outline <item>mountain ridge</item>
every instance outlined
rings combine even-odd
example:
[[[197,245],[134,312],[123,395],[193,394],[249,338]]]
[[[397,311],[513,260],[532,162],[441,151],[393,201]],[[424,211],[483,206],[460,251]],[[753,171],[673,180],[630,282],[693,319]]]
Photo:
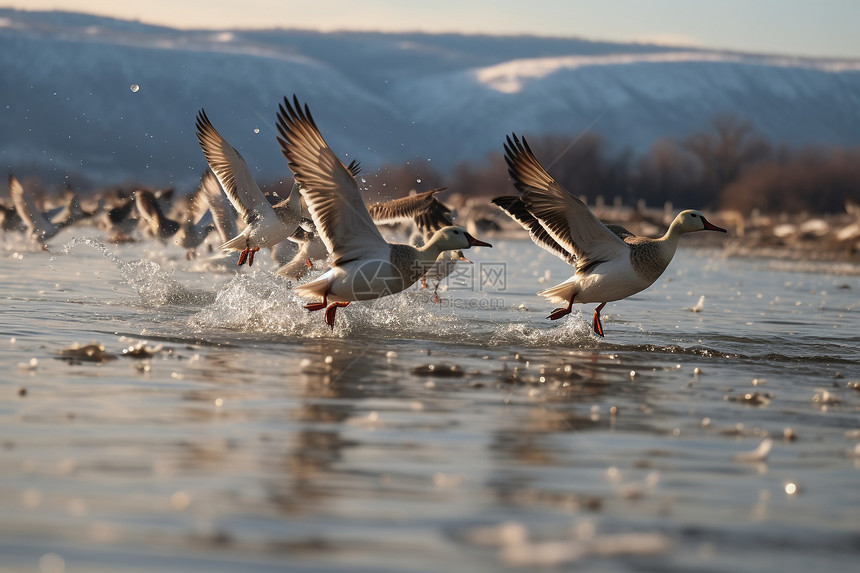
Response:
[[[274,138],[274,117],[279,102],[295,93],[308,104],[333,150],[344,159],[358,158],[369,172],[384,164],[427,163],[441,171],[466,161],[483,161],[489,153],[498,152],[507,132],[575,136],[587,127],[603,135],[612,149],[642,152],[660,138],[683,136],[702,128],[716,115],[732,114],[748,120],[771,141],[793,145],[860,145],[860,60],[806,58],[558,38],[407,33],[315,32],[304,30],[182,30],[82,14],[0,10],[0,91],[8,99],[0,109],[0,158],[10,172],[33,172],[55,183],[68,176],[103,185],[132,180],[158,185],[194,185],[205,162],[194,137],[194,115],[204,107],[217,128],[242,154],[262,181],[290,176]]]

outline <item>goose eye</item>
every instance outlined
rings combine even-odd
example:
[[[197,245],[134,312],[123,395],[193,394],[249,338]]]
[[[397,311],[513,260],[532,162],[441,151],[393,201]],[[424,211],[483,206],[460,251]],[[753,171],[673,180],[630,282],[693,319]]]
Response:
[[[697,214],[692,214],[690,215],[694,218],[698,218]]]

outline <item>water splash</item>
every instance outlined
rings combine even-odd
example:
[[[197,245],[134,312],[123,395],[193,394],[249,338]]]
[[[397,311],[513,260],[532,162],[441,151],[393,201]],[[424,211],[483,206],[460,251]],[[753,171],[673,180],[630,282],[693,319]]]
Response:
[[[575,312],[564,320],[556,322],[544,321],[538,324],[531,322],[506,323],[497,325],[490,339],[490,345],[495,346],[517,345],[529,347],[539,347],[556,346],[579,347],[586,345],[593,345],[595,339],[588,325],[582,318],[581,313]]]
[[[172,272],[164,271],[157,262],[149,260],[125,261],[117,256],[101,242],[87,237],[79,237],[71,240],[63,245],[60,253],[64,255],[70,254],[72,249],[80,245],[86,245],[99,251],[105,259],[110,260],[120,273],[126,284],[135,290],[138,296],[138,305],[143,307],[150,308],[172,305],[194,304],[199,305],[211,302],[212,294],[206,291],[190,290],[172,277]]]

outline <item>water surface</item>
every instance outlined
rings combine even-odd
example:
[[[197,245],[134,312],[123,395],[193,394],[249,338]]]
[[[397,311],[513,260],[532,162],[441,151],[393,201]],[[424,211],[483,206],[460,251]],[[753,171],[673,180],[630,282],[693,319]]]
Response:
[[[334,331],[325,326],[321,313],[308,313],[262,255],[252,270],[201,271],[177,249],[152,243],[104,245],[94,233],[76,229],[40,252],[7,235],[0,251],[0,367],[4,399],[0,403],[0,569],[11,571],[476,571],[521,570],[797,571],[849,569],[860,556],[860,391],[859,268],[728,257],[722,251],[683,249],[653,288],[603,309],[604,340],[590,333],[591,304],[556,322],[545,320],[552,307],[533,293],[568,277],[570,268],[525,240],[495,239],[493,248],[469,252],[475,263],[442,286],[440,305],[418,288],[374,303],[357,303],[339,311]],[[63,350],[96,342],[109,356],[70,356]]]

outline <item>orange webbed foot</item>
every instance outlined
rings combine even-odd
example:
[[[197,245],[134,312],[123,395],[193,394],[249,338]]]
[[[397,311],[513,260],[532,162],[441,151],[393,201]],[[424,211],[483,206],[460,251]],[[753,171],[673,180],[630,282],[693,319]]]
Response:
[[[553,310],[547,318],[551,320],[557,320],[570,313],[571,311],[570,307],[561,307]]]
[[[604,337],[604,333],[602,325],[600,319],[600,312],[606,303],[602,303],[595,309],[592,322],[592,329],[595,334],[602,338]]]
[[[254,257],[255,253],[259,251],[260,250],[259,246],[249,250],[248,265],[249,267],[253,265]]]
[[[238,266],[242,266],[246,261],[248,257],[250,249],[247,246],[245,249],[241,251],[238,261]]]
[[[335,302],[330,305],[327,309],[325,315],[325,321],[328,326],[333,330],[335,321],[335,317],[337,308],[348,306],[350,302]]]
[[[303,306],[309,311],[316,311],[321,310],[327,306],[328,306],[327,300],[327,296],[324,296],[322,302],[310,303]]]

